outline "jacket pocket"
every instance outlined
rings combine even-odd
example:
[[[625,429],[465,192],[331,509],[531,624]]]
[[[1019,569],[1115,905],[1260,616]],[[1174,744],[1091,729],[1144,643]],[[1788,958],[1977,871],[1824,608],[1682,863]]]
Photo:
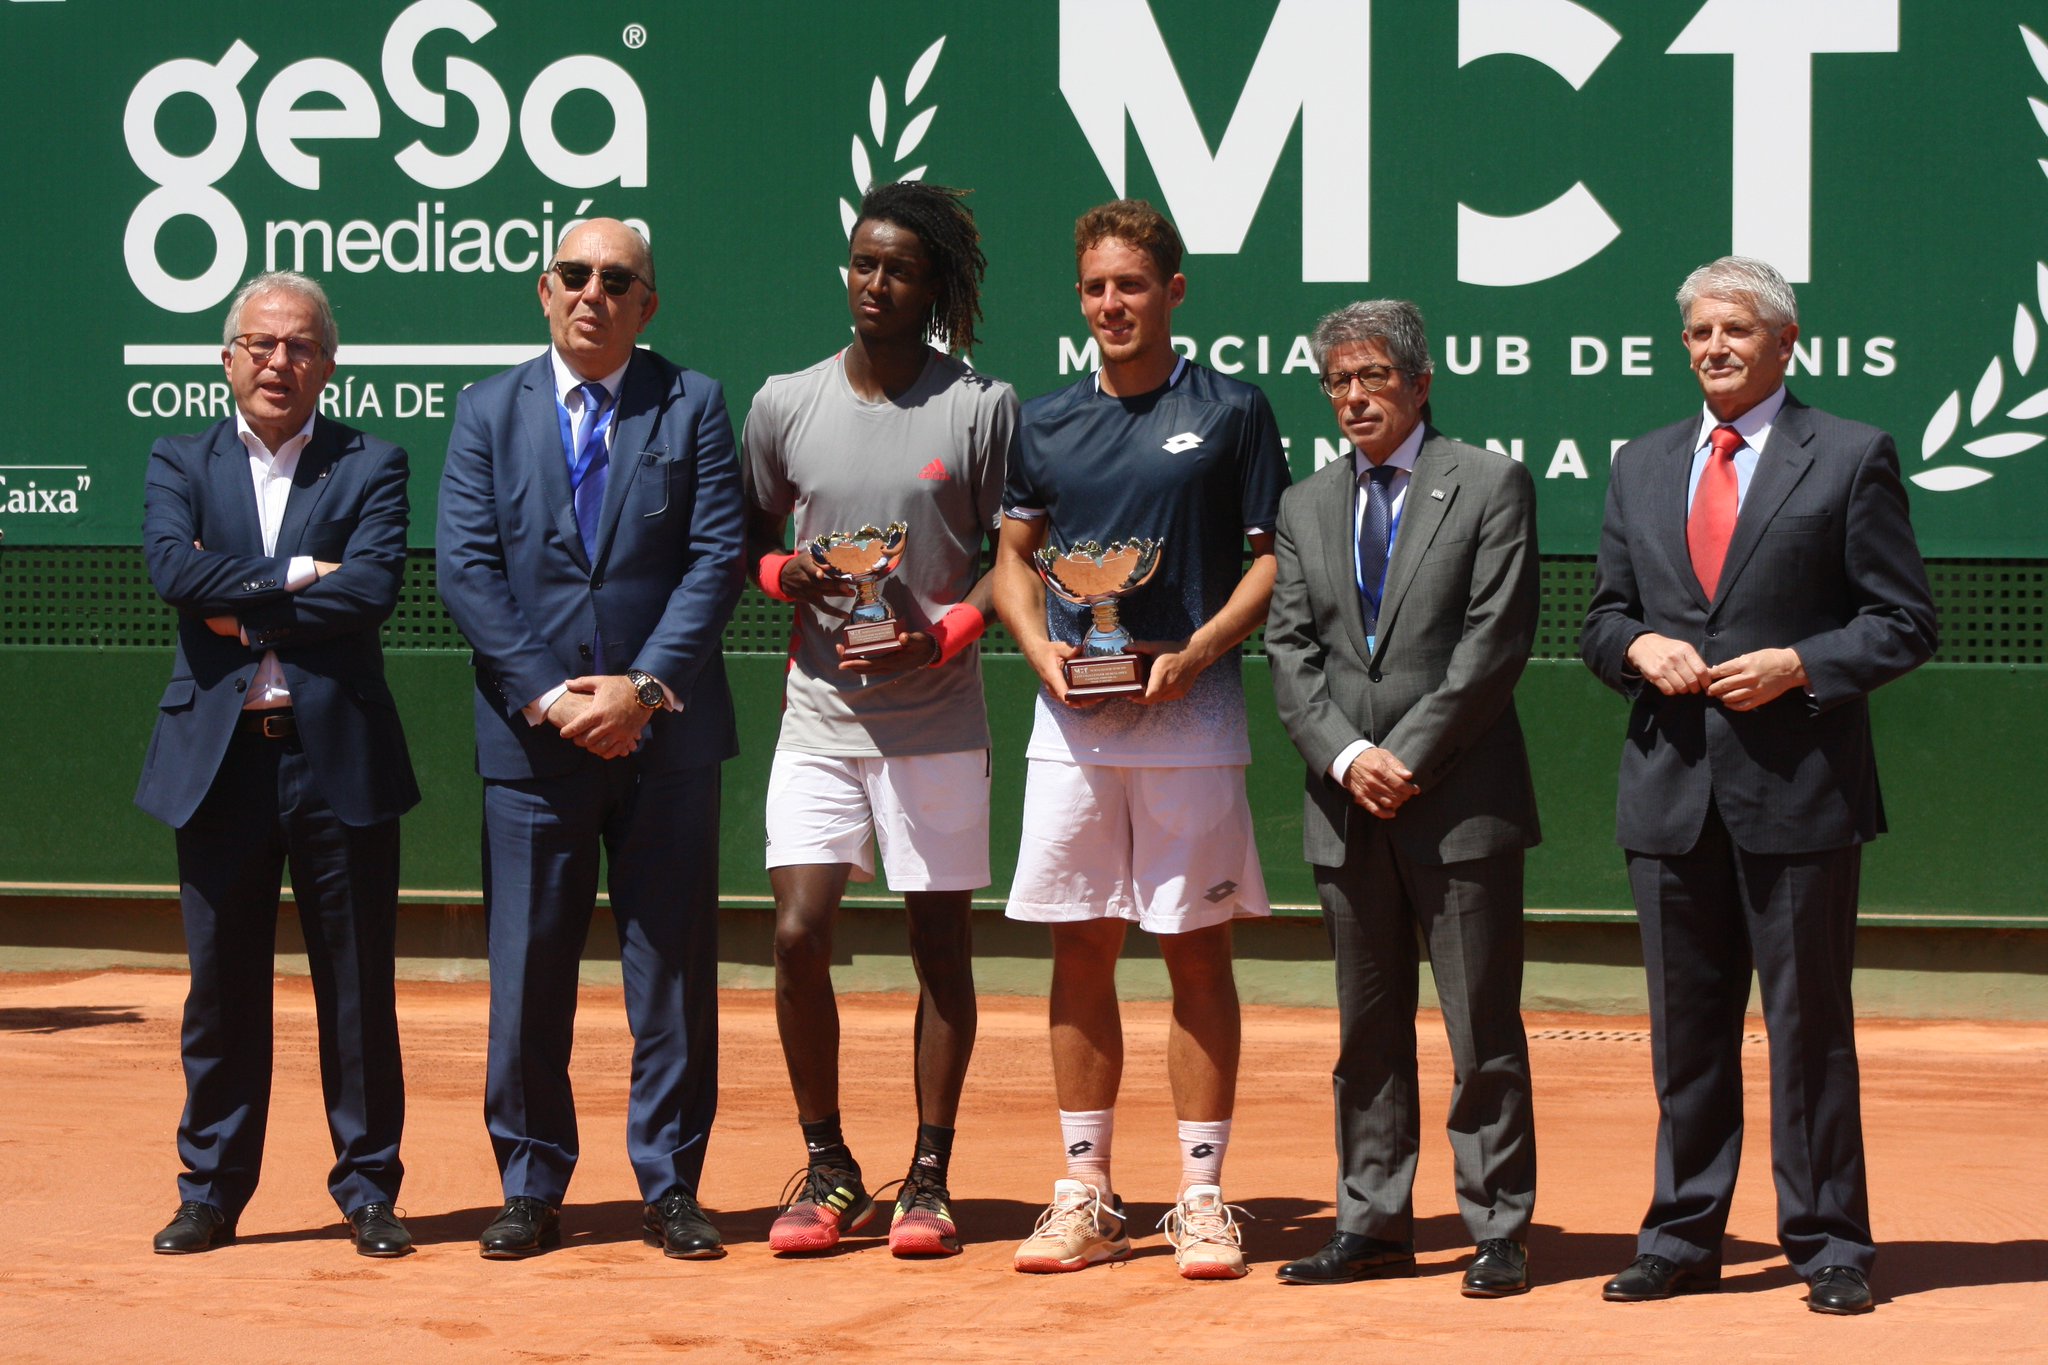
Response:
[[[190,709],[196,697],[196,686],[193,680],[189,677],[171,679],[159,703],[160,710],[166,712],[176,712]]]

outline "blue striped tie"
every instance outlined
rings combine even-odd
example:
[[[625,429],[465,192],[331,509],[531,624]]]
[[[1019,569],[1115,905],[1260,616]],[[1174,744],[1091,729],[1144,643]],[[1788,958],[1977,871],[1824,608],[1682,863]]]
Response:
[[[1391,503],[1389,488],[1397,469],[1390,465],[1384,464],[1371,468],[1364,483],[1366,501],[1358,535],[1357,553],[1362,612],[1365,632],[1369,637],[1374,634],[1390,549]]]

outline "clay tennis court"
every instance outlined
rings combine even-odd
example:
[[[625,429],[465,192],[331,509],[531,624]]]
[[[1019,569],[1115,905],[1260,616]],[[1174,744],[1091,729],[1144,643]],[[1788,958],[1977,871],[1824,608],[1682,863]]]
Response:
[[[723,995],[723,1098],[702,1196],[732,1248],[718,1263],[670,1262],[638,1241],[639,1207],[622,1149],[628,1039],[615,987],[584,991],[574,1071],[585,1146],[557,1252],[519,1263],[483,1262],[473,1240],[499,1202],[481,1115],[487,996],[482,986],[400,982],[409,1106],[403,1209],[421,1249],[397,1263],[355,1257],[323,1185],[330,1155],[319,1108],[310,986],[301,977],[278,980],[278,1072],[264,1180],[231,1248],[176,1260],[149,1253],[149,1238],[175,1207],[173,1128],[182,1099],[177,1047],[180,973],[0,974],[0,1350],[16,1361],[634,1360],[1061,1361],[1875,1359],[1913,1362],[2048,1358],[2048,1240],[2041,1219],[2048,1025],[1866,1022],[1861,1032],[1867,1136],[1878,1238],[1877,1314],[1849,1320],[1811,1315],[1774,1244],[1760,1040],[1749,1053],[1750,1130],[1721,1293],[1641,1306],[1600,1303],[1599,1283],[1628,1261],[1649,1178],[1653,1113],[1641,1019],[1531,1016],[1542,1178],[1531,1250],[1536,1287],[1520,1299],[1474,1303],[1456,1294],[1464,1246],[1440,1127],[1448,1064],[1435,1017],[1422,1019],[1425,1143],[1417,1188],[1419,1277],[1327,1289],[1278,1285],[1274,1266],[1318,1247],[1331,1228],[1330,1013],[1248,1007],[1243,1082],[1225,1189],[1255,1217],[1245,1237],[1254,1273],[1242,1283],[1184,1283],[1156,1233],[1129,1263],[1060,1277],[1020,1277],[1008,1264],[1056,1175],[1057,1138],[1039,999],[987,998],[954,1161],[955,1207],[968,1250],[946,1263],[895,1262],[879,1240],[854,1240],[822,1259],[777,1260],[764,1245],[777,1196],[802,1157],[766,993]],[[872,1183],[895,1177],[909,1154],[908,999],[872,995],[844,1000],[846,1129]],[[1162,1214],[1176,1172],[1163,1070],[1164,1006],[1127,1006],[1130,1057],[1115,1146],[1118,1182],[1139,1229]]]

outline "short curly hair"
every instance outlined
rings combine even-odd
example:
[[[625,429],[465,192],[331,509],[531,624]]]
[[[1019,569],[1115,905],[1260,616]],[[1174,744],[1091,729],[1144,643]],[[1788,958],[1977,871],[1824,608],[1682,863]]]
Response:
[[[1180,272],[1184,248],[1181,237],[1168,219],[1146,200],[1123,199],[1097,206],[1081,216],[1075,224],[1075,252],[1077,271],[1082,257],[1103,239],[1116,239],[1145,252],[1159,269],[1161,281],[1167,281]]]

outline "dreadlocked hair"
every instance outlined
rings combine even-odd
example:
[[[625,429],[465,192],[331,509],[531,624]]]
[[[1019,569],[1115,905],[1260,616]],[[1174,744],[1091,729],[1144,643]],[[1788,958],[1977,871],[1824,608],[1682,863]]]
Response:
[[[982,316],[977,295],[987,267],[973,215],[963,201],[970,191],[911,180],[875,186],[862,198],[855,224],[870,219],[888,222],[916,234],[930,262],[936,287],[930,330],[948,349],[971,353],[976,341],[975,324]]]

